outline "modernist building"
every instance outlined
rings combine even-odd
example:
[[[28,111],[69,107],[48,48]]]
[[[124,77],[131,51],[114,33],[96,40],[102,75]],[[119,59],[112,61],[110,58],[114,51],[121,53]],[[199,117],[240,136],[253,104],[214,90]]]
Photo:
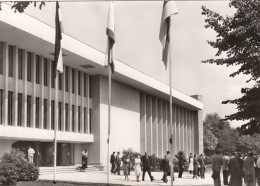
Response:
[[[0,11],[0,121],[0,155],[10,151],[12,147],[18,148],[26,152],[29,145],[37,151],[35,161],[40,166],[51,166],[53,161],[53,150],[54,128],[56,123],[58,127],[57,137],[58,143],[58,151],[57,165],[73,165],[81,162],[81,152],[86,146],[89,151],[89,162],[106,166],[107,145],[108,93],[108,84],[107,73],[104,67],[105,54],[65,34],[62,41],[64,56],[64,72],[59,78],[55,85],[53,62],[54,38],[55,32],[54,28],[26,14],[14,14],[12,10]],[[203,148],[202,113],[203,106],[200,96],[188,96],[178,91],[173,89],[173,120],[172,127],[169,123],[169,87],[162,83],[116,60],[116,71],[113,76],[112,89],[111,134],[110,147],[111,151],[121,151],[130,147],[134,150],[142,153],[146,151],[161,158],[170,147],[169,141],[172,129],[173,133],[174,153],[182,149],[187,153],[201,153]]]

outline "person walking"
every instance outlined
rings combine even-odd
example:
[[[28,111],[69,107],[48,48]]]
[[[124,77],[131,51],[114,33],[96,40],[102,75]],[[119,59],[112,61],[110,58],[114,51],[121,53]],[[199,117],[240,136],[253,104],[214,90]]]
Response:
[[[259,186],[260,186],[260,156],[259,154],[256,162],[256,170],[257,170],[255,174],[256,176],[256,181],[258,185]]]
[[[84,151],[82,151],[81,155],[82,153],[82,171],[84,172],[87,167],[88,169],[88,151],[86,147]]]
[[[150,160],[148,156],[148,154],[146,151],[143,157],[142,157],[143,173],[142,177],[142,181],[145,181],[145,173],[148,172],[148,174],[152,182],[154,180],[153,176],[151,174],[151,165]]]
[[[230,175],[230,179],[229,186],[242,186],[242,172],[239,160],[240,159],[238,154],[235,154],[234,158],[232,158],[229,162],[229,172],[231,176]]]
[[[184,170],[185,158],[183,153],[181,151],[179,154],[179,173],[178,178],[182,178],[182,175]]]
[[[116,161],[115,153],[114,151],[111,155],[110,159],[111,167],[111,173],[115,173]]]
[[[170,158],[169,156],[170,152],[168,151],[167,150],[167,155],[165,155],[165,156],[161,163],[161,169],[163,172],[163,179],[162,177],[163,182],[167,183],[168,181],[167,176],[170,175],[170,166],[169,162]]]
[[[30,146],[29,145],[28,152],[28,157],[29,163],[33,163],[34,156],[35,152],[33,148]]]
[[[196,178],[197,180],[198,176],[198,167],[199,163],[197,154],[194,154],[193,167],[194,171],[193,172],[193,178]]]
[[[139,182],[139,178],[141,174],[141,161],[139,153],[134,161],[135,165],[134,163],[134,169],[136,177],[136,181]]]
[[[116,159],[116,166],[115,175],[117,172],[117,175],[120,175],[121,159],[120,156],[120,152],[117,152]]]
[[[215,155],[212,156],[212,173],[213,171],[212,177],[214,181],[214,186],[221,186],[221,183],[220,174],[222,162],[222,158],[219,154],[219,151],[217,150],[215,150]]]
[[[223,171],[223,179],[224,185],[228,185],[229,168],[229,159],[228,154],[229,153],[225,152],[223,157],[222,159],[223,169],[222,167]]]
[[[199,164],[201,168],[200,169],[200,175],[202,179],[205,179],[205,174],[206,162],[204,154],[201,154],[199,160]]]
[[[130,175],[130,164],[131,164],[130,160],[129,155],[125,155],[125,157],[123,161],[123,165],[124,169],[125,180],[129,180],[128,175]]]
[[[193,164],[193,160],[194,160],[191,152],[189,158],[189,163],[188,170],[190,173],[191,174],[192,174],[194,169]]]
[[[244,165],[243,169],[244,173],[244,178],[246,185],[247,186],[256,186],[255,174],[254,163],[254,159],[253,154],[254,153],[250,152],[249,151],[247,159],[244,160]]]

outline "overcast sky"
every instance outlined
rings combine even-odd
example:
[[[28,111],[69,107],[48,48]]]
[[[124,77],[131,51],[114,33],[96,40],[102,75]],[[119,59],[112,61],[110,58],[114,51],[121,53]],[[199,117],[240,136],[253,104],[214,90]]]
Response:
[[[206,40],[214,40],[216,35],[214,31],[204,28],[205,16],[201,15],[203,5],[223,15],[231,15],[235,12],[228,7],[228,1],[177,1],[178,14],[174,16],[173,35],[174,33],[172,73],[173,72],[172,86],[182,92],[188,95],[199,94],[203,96],[204,110],[204,114],[216,112],[220,114],[221,117],[236,112],[236,105],[222,105],[221,102],[225,100],[241,97],[240,88],[247,86],[245,82],[248,78],[242,75],[234,78],[228,76],[238,68],[236,67],[227,67],[201,63],[202,60],[214,58],[216,51],[207,44]],[[162,48],[159,39],[159,33],[161,16],[163,1],[158,1],[132,2],[128,1],[119,2],[119,1],[114,2],[116,33],[116,58],[122,62],[168,85],[168,71],[166,71],[161,60]],[[64,32],[99,50],[105,52],[106,44],[106,38],[105,31],[107,20],[108,2],[66,2],[60,3]],[[29,8],[26,12],[53,26],[54,24],[55,3],[47,3],[41,12],[33,8]],[[240,126],[243,122],[232,121],[231,126],[235,127]]]

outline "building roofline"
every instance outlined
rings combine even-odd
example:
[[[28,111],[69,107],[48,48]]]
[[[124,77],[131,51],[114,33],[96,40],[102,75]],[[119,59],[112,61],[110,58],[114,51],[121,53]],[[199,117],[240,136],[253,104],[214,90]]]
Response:
[[[142,92],[152,93],[156,95],[164,94],[162,97],[166,100],[169,96],[169,87],[163,83],[143,73],[116,59],[115,63],[116,69],[116,73],[113,75],[113,79],[123,82],[141,90]],[[10,8],[6,8],[5,11],[0,11],[0,21],[7,24],[12,26],[24,32],[28,33],[49,43],[54,44],[55,38],[55,28],[27,14],[22,14],[14,13]],[[62,46],[63,49],[74,54],[94,63],[100,70],[100,74],[106,75],[105,68],[104,69],[105,54],[102,52],[69,35],[63,33]],[[173,88],[172,87],[172,92],[173,98],[176,103],[182,103],[187,106],[195,110],[199,110],[203,109],[203,103],[189,96],[188,96]],[[2,6],[8,6],[10,5],[2,4]]]

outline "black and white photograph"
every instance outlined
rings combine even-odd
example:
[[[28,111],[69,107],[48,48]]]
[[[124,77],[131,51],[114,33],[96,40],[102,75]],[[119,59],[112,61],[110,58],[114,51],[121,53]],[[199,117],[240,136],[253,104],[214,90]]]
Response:
[[[0,185],[27,186],[152,186],[260,186],[260,0],[177,0],[173,1],[107,0],[52,0],[50,1],[0,1]]]

